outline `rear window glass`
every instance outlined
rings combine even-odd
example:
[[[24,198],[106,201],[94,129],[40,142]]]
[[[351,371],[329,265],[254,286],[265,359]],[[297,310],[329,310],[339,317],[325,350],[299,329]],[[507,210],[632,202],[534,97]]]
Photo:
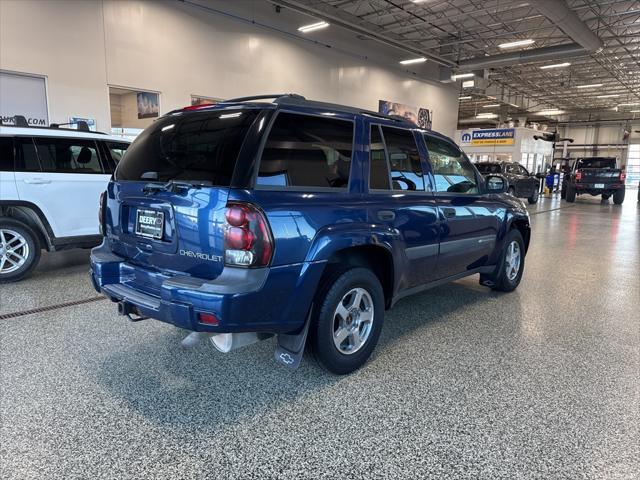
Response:
[[[582,158],[577,160],[577,169],[584,168],[616,168],[616,158]]]
[[[229,186],[241,147],[248,130],[258,114],[258,110],[244,110],[238,111],[219,110],[212,112],[194,112],[182,115],[173,115],[159,120],[142,132],[130,146],[119,164],[115,174],[116,180],[144,180],[152,180],[156,179],[161,182],[176,180],[204,182],[219,186]]]
[[[353,139],[353,123],[348,121],[281,112],[277,117],[267,139],[261,159],[257,183],[263,186],[294,187],[347,188],[351,163]]]
[[[501,173],[501,168],[500,164],[484,163],[478,163],[477,162],[476,167],[480,173],[485,174],[492,174]]]

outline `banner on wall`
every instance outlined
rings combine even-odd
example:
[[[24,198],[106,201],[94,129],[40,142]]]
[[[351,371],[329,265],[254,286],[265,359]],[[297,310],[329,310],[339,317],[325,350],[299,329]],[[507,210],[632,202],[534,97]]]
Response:
[[[137,92],[137,107],[138,119],[153,118],[159,116],[159,93],[143,92]]]
[[[77,126],[78,122],[82,121],[86,123],[89,128],[90,131],[96,131],[96,121],[94,118],[76,117],[69,117],[69,124],[68,128],[75,129],[77,129]]]
[[[507,146],[514,145],[515,137],[515,129],[511,128],[506,129],[487,129],[467,131],[462,132],[461,137],[461,145],[486,146]]]
[[[14,119],[15,115],[21,115],[25,117],[29,125],[40,126],[48,126],[49,122],[47,105],[46,84],[44,77],[26,75],[8,72],[0,71],[0,117],[2,120],[2,124],[11,125],[15,123]]]
[[[420,108],[386,100],[379,100],[379,112],[388,115],[399,115],[418,125],[418,127],[426,129],[432,129],[432,111],[425,108]]]

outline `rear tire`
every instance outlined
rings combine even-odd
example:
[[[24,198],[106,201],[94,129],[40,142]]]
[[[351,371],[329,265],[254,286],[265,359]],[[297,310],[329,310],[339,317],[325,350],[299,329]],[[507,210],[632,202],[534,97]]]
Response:
[[[536,189],[533,194],[533,195],[528,198],[528,203],[531,204],[535,204],[538,202],[539,196],[539,191]]]
[[[566,195],[565,200],[570,203],[571,203],[575,202],[576,194],[575,187],[571,186],[573,185],[568,185],[566,191]]]
[[[623,203],[625,196],[625,188],[622,188],[618,190],[613,194],[613,200],[614,204],[619,205]]]
[[[41,253],[41,247],[37,235],[29,225],[15,219],[6,217],[0,218],[0,283],[7,282],[15,282],[25,277],[38,264]]]
[[[342,272],[336,272],[324,279],[326,287],[319,291],[314,302],[318,307],[313,315],[309,333],[309,345],[321,365],[330,372],[341,375],[353,372],[365,363],[375,348],[383,325],[385,304],[383,289],[376,275],[367,268],[353,268]]]
[[[493,283],[492,290],[507,292],[511,292],[517,288],[521,280],[523,274],[525,261],[525,247],[523,238],[519,230],[513,228],[506,236],[503,250],[500,257],[496,272],[490,277],[485,279],[490,279]]]

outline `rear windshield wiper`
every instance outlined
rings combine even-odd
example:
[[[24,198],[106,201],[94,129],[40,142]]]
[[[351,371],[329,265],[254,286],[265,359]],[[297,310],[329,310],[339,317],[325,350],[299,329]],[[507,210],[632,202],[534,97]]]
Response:
[[[212,181],[192,181],[170,180],[164,184],[154,183],[149,183],[143,187],[143,193],[152,194],[162,191],[167,191],[173,193],[186,189],[194,188],[198,189],[207,186],[213,186]]]

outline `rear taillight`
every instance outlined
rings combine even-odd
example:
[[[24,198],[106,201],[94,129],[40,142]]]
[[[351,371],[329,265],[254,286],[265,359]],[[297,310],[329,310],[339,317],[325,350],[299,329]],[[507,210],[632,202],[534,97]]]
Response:
[[[623,170],[620,174],[620,181],[623,182],[626,180],[626,174]]]
[[[255,267],[267,266],[271,260],[273,249],[273,242],[270,230],[265,216],[258,208],[253,205],[245,203],[228,203],[225,215],[227,225],[224,235],[225,257],[225,264],[232,266]]]
[[[106,231],[105,228],[105,219],[104,217],[106,209],[106,191],[101,193],[99,203],[98,218],[99,226],[99,230],[100,234],[104,236]]]
[[[575,177],[576,181],[580,181],[582,178],[582,172],[578,171],[577,171],[575,175]]]

